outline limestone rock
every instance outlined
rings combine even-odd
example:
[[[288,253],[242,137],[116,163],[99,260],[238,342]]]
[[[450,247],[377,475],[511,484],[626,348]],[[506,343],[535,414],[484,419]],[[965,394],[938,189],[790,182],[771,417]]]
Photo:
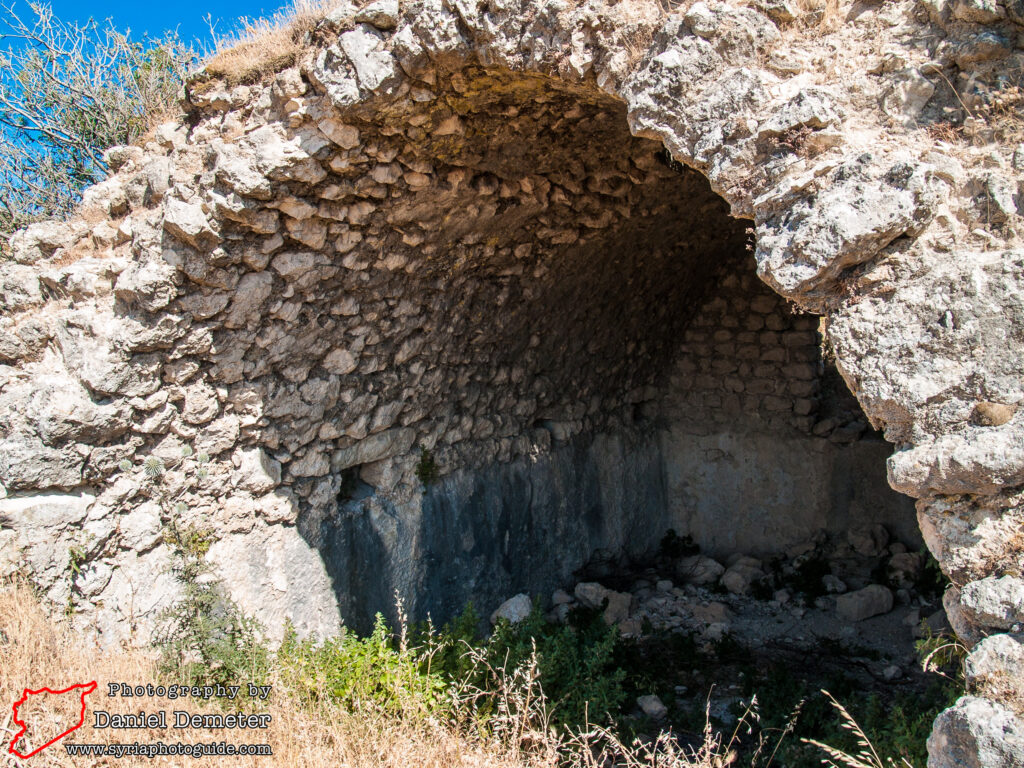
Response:
[[[533,606],[529,596],[524,593],[520,593],[502,603],[490,616],[491,625],[497,624],[498,620],[503,619],[507,620],[510,624],[516,624],[526,619],[531,613]]]
[[[164,228],[173,236],[201,251],[211,249],[220,242],[220,236],[214,231],[206,214],[200,205],[188,203],[178,200],[171,200],[165,205]]]
[[[886,587],[879,585],[870,585],[859,590],[836,596],[836,609],[838,617],[847,622],[857,622],[892,610],[894,600],[892,592]]]
[[[928,741],[929,768],[1011,768],[1024,764],[1024,723],[1008,709],[988,700],[964,695],[952,708],[939,713]]]
[[[133,262],[118,277],[113,290],[118,298],[128,303],[136,303],[148,312],[155,312],[167,306],[177,295],[177,287],[174,281],[175,269],[163,259],[150,259],[142,262]]]
[[[226,328],[240,328],[245,326],[271,294],[273,287],[273,276],[263,271],[244,275],[239,282],[232,298],[229,310],[224,322]]]
[[[185,402],[181,417],[190,424],[197,425],[204,424],[210,421],[220,410],[220,404],[215,390],[205,383],[197,382],[187,387],[185,391]]]
[[[713,559],[703,555],[694,555],[679,559],[676,568],[676,574],[684,583],[696,585],[704,585],[717,582],[725,571],[725,567]]]
[[[398,588],[418,618],[477,591],[495,604],[527,577],[562,584],[599,549],[608,548],[595,570],[652,545],[666,505],[701,516],[708,496],[674,468],[697,466],[722,500],[710,536],[737,551],[761,551],[747,537],[757,525],[789,546],[818,526],[800,494],[819,484],[817,440],[838,463],[879,447],[868,427],[898,446],[887,467],[891,487],[917,498],[926,543],[957,585],[944,599],[950,622],[967,644],[1018,618],[1016,588],[990,581],[1018,571],[1024,466],[1022,355],[1024,253],[1019,247],[1021,149],[998,143],[994,125],[968,118],[956,143],[942,140],[942,121],[962,110],[957,100],[996,98],[1001,74],[1018,70],[1021,0],[925,0],[923,9],[872,4],[832,27],[823,4],[695,2],[666,15],[656,4],[418,2],[414,8],[382,0],[362,8],[343,2],[312,30],[294,64],[251,84],[190,86],[190,114],[153,130],[144,146],[110,150],[111,177],[90,189],[69,222],[40,222],[12,235],[0,273],[0,495],[76,493],[84,482],[105,489],[81,525],[105,544],[82,574],[82,621],[117,643],[129,612],[141,629],[174,594],[166,547],[154,542],[153,518],[115,475],[121,458],[179,455],[184,444],[212,452],[208,476],[188,499],[221,536],[211,553],[239,602],[273,629],[292,618],[303,632],[331,635],[378,597]],[[692,598],[700,583],[747,591],[761,567],[697,556],[677,563],[676,587],[638,589],[643,611],[671,601],[715,638],[728,628],[727,610]],[[71,533],[0,529],[3,569],[29,539],[31,565],[59,594]],[[917,563],[870,527],[849,539],[853,552],[889,566],[907,601]],[[839,373],[864,411],[830,413],[816,319],[785,307],[785,298],[819,315]],[[984,728],[952,713],[944,733],[978,765],[998,759]],[[807,449],[799,480],[768,472],[746,488],[751,456],[785,457]],[[599,603],[625,633],[644,626],[628,594],[605,592]],[[426,486],[415,476],[421,448],[435,452],[446,482]],[[876,611],[887,599],[861,600],[863,590],[835,599],[852,618]],[[770,499],[792,494],[793,519],[763,526]],[[875,490],[858,487],[857,526],[875,520]],[[684,461],[663,461],[667,435],[693,452]],[[754,222],[755,259],[740,260],[748,236],[733,217]],[[937,73],[956,66],[965,79],[948,89]],[[837,577],[856,587],[866,582],[835,563]],[[992,653],[988,666],[1010,664],[1006,653]],[[772,440],[792,435],[784,456]],[[845,67],[870,51],[870,66]]]
[[[72,451],[47,447],[37,437],[15,434],[0,440],[0,483],[10,492],[24,489],[73,488],[81,484],[84,458]]]
[[[919,553],[904,552],[893,555],[887,566],[887,574],[890,582],[901,588],[908,588],[913,586],[920,575],[924,564],[924,557]]]
[[[609,590],[606,596],[608,603],[606,608],[603,613],[603,619],[609,626],[621,623],[629,618],[633,599],[629,593],[619,592]]]
[[[638,696],[636,701],[642,712],[648,717],[657,721],[663,720],[667,716],[668,712],[667,708],[657,695],[651,694]]]
[[[270,457],[259,447],[246,449],[239,449],[233,458],[238,469],[236,487],[250,492],[256,495],[266,493],[277,487],[281,480],[281,464]]]
[[[376,0],[361,8],[355,16],[355,21],[361,23],[367,23],[385,31],[394,29],[397,25],[399,16],[399,0]]]
[[[38,303],[42,300],[38,271],[29,266],[10,263],[0,263],[0,310],[7,312],[20,311]]]
[[[383,39],[380,34],[365,27],[344,33],[340,36],[338,45],[348,58],[355,70],[359,84],[363,89],[374,91],[386,88],[397,80],[397,63],[391,54],[383,49]]]
[[[972,689],[990,690],[995,696],[1019,693],[1024,682],[1024,636],[1011,634],[1000,634],[987,637],[975,646],[965,661],[964,674],[965,680]]]
[[[759,560],[745,557],[737,560],[730,565],[721,576],[720,582],[731,594],[744,595],[749,593],[754,584],[765,577],[765,573],[761,569]]]
[[[585,607],[592,609],[599,609],[603,608],[611,590],[596,582],[581,582],[576,585],[574,589],[574,594],[577,600]]]
[[[896,73],[891,77],[888,91],[882,100],[883,110],[890,115],[913,124],[934,94],[935,86],[917,69],[912,68]]]
[[[881,555],[885,550],[889,542],[889,534],[883,525],[877,524],[872,526],[852,528],[847,532],[847,540],[852,548],[858,553],[864,556],[871,557]]]
[[[408,428],[396,428],[375,434],[357,442],[349,448],[336,450],[331,458],[331,466],[334,471],[339,471],[350,467],[373,462],[407,452],[412,446],[415,440],[415,431]]]
[[[0,522],[9,527],[27,530],[34,529],[56,529],[81,526],[97,496],[90,493],[59,493],[45,492],[28,494],[0,499]]]
[[[1024,623],[1024,579],[1013,576],[991,577],[968,583],[961,589],[960,604],[969,620],[977,626],[1005,630]]]
[[[611,590],[596,582],[582,582],[576,585],[574,592],[576,599],[585,607],[597,610],[603,609],[603,618],[606,624],[613,625],[625,621],[629,616],[633,598],[629,593],[619,592]]]

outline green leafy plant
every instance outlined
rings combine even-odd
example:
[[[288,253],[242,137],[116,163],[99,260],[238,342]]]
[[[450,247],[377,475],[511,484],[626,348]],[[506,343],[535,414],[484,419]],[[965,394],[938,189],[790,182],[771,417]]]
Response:
[[[441,712],[450,705],[446,683],[441,676],[429,670],[421,649],[410,646],[403,638],[395,639],[383,616],[378,614],[371,634],[363,639],[347,631],[336,637],[319,642],[312,639],[300,639],[290,627],[276,657],[286,683],[306,702],[329,701],[341,704],[353,712],[368,707],[392,714],[419,717]]]
[[[74,544],[68,548],[69,561],[68,568],[68,595],[67,602],[65,606],[65,614],[70,615],[74,613],[76,609],[76,598],[80,593],[77,583],[78,577],[82,574],[83,566],[86,562],[87,558],[87,554],[84,547],[80,544]]]
[[[230,598],[206,557],[215,539],[211,531],[193,526],[182,526],[171,520],[164,531],[164,541],[171,548],[173,563],[170,570],[181,586],[181,597],[158,615],[152,643],[160,651],[160,668],[162,672],[191,685],[237,684],[264,680],[269,668],[269,657],[258,623],[245,615]]]
[[[592,723],[609,723],[625,701],[625,672],[615,661],[620,641],[617,629],[606,625],[599,611],[576,609],[565,626],[547,621],[536,600],[528,618],[513,624],[501,618],[488,639],[481,638],[477,629],[479,620],[471,605],[458,619],[447,625],[429,641],[431,669],[453,683],[475,690],[477,716],[484,720],[497,713],[510,675],[534,675],[548,702],[545,714],[553,725],[570,728]]]
[[[420,457],[415,469],[416,476],[425,488],[430,486],[438,480],[440,475],[438,467],[432,452],[423,446],[420,452]]]

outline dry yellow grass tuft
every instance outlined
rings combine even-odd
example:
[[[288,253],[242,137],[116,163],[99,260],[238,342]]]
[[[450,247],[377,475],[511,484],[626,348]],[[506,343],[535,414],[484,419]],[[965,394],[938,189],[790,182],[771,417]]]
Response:
[[[239,31],[232,35],[217,39],[214,52],[205,67],[206,74],[232,85],[256,82],[295,63],[302,50],[305,36],[338,4],[336,0],[294,0],[291,6],[265,18],[241,18]]]

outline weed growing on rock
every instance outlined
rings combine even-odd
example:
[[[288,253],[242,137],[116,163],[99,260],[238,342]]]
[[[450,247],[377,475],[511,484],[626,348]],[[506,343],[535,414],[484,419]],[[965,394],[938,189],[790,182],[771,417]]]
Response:
[[[420,457],[415,469],[416,476],[425,488],[427,488],[438,480],[440,475],[438,466],[432,452],[425,447],[420,450]]]

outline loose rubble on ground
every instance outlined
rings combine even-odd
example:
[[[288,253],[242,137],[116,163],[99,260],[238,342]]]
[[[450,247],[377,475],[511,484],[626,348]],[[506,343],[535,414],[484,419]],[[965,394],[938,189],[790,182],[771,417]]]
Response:
[[[739,553],[721,559],[696,552],[682,538],[683,553],[660,552],[650,563],[633,568],[610,560],[593,562],[571,590],[558,589],[541,603],[550,622],[567,623],[576,609],[600,610],[606,623],[617,627],[621,636],[642,641],[668,632],[692,635],[701,651],[714,654],[716,645],[728,640],[757,653],[821,651],[829,655],[846,657],[850,664],[878,681],[897,681],[920,670],[914,641],[950,630],[941,601],[941,590],[923,553],[909,550],[904,543],[892,540],[884,525],[850,529],[844,537],[827,536],[823,531],[773,557],[755,557]],[[523,592],[507,600],[491,614],[491,623],[525,621],[534,602]],[[656,696],[640,696],[636,703],[641,711],[655,721],[664,717],[663,706]],[[719,714],[729,720],[729,712],[720,707]]]

